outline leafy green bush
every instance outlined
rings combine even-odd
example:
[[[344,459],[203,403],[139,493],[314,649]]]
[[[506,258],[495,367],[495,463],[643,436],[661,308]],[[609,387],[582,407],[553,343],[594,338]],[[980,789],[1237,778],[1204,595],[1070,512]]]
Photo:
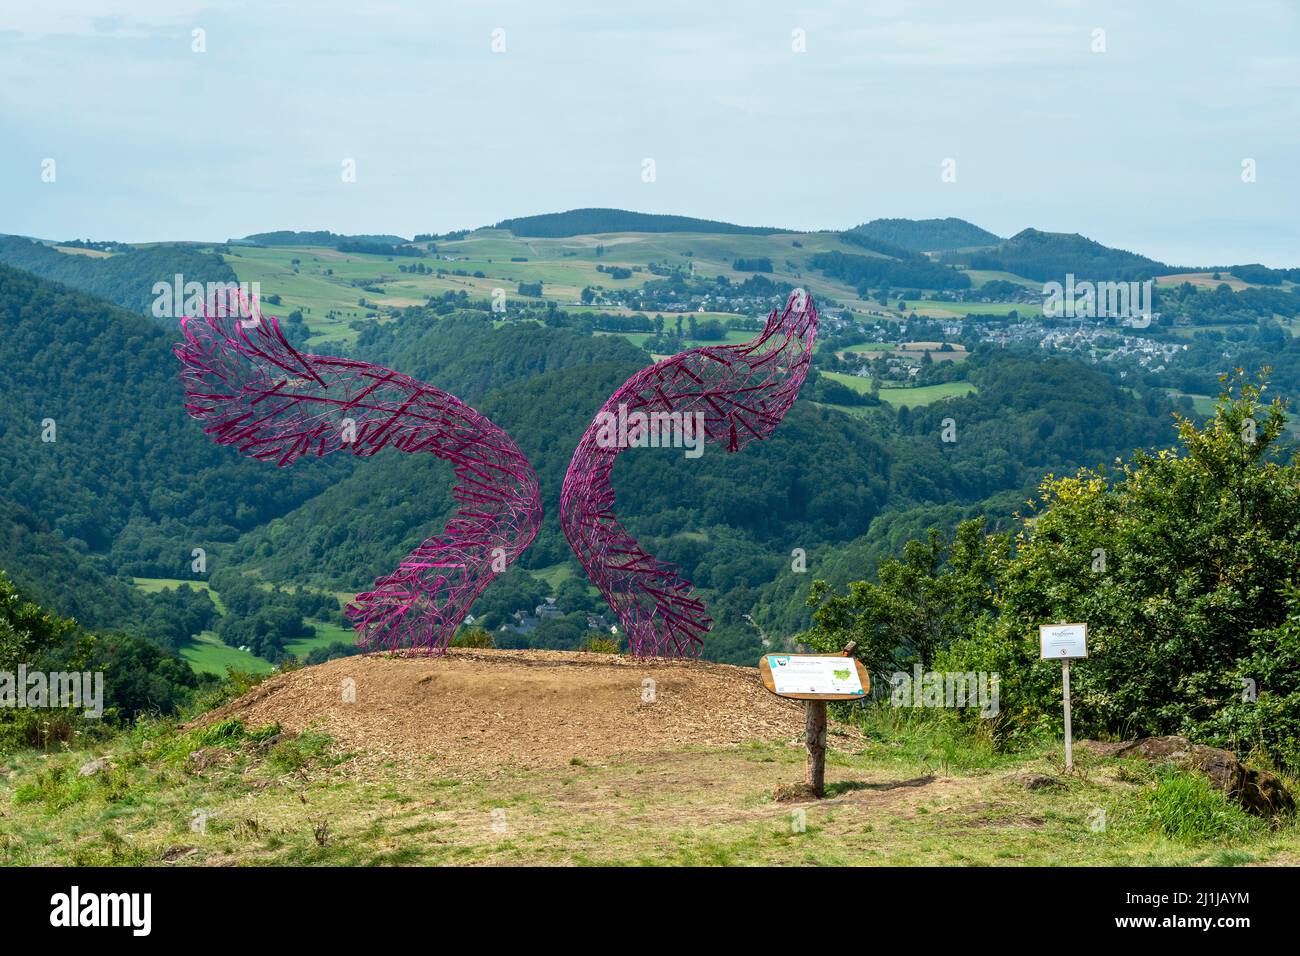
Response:
[[[1250,655],[1241,662],[1234,675],[1234,681],[1242,690],[1237,698],[1206,723],[1204,728],[1210,741],[1241,752],[1253,752],[1272,761],[1275,765],[1295,771],[1300,767],[1300,588],[1290,584],[1285,590],[1289,608],[1286,620],[1276,627],[1252,632],[1249,642]],[[1247,688],[1254,688],[1256,699],[1251,700]]]
[[[592,653],[617,654],[621,653],[621,645],[618,638],[598,633],[592,633],[584,640],[581,650]]]
[[[483,628],[461,628],[452,640],[450,646],[461,648],[484,648],[489,649],[495,646],[491,634]]]
[[[963,523],[950,547],[937,537],[908,543],[903,560],[882,562],[879,583],[853,582],[842,596],[815,582],[811,598],[816,625],[804,638],[823,650],[837,650],[852,638],[873,673],[904,668],[914,662],[939,671],[983,671],[1000,675],[999,732],[1007,739],[1059,733],[1062,710],[1060,664],[1039,658],[1038,625],[1077,620],[1089,624],[1089,657],[1072,667],[1073,725],[1078,736],[1144,736],[1177,733],[1197,740],[1257,750],[1284,769],[1300,771],[1300,464],[1279,454],[1286,418],[1282,402],[1262,403],[1263,382],[1254,385],[1238,373],[1219,398],[1214,419],[1201,427],[1183,417],[1177,421],[1181,448],[1136,453],[1111,474],[1101,468],[1062,478],[1048,475],[1015,536],[985,535],[981,521]],[[1259,700],[1243,700],[1243,677],[1255,681]]]

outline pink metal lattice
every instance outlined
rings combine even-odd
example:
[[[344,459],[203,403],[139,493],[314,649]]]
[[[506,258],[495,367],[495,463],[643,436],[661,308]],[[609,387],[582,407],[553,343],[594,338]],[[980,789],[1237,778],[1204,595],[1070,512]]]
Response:
[[[748,344],[696,348],[658,362],[633,376],[607,400],[576,448],[562,490],[560,519],[566,538],[591,579],[619,618],[628,637],[630,652],[637,656],[698,656],[703,634],[713,625],[703,602],[676,568],[645,553],[614,515],[610,478],[617,456],[636,443],[635,427],[628,429],[625,444],[608,441],[609,418],[674,413],[702,422],[705,439],[734,453],[754,439],[769,437],[793,403],[807,375],[817,328],[817,311],[810,297],[796,290],[781,313],[773,309],[761,334]]]
[[[261,316],[243,300],[210,305],[204,317],[182,319],[184,342],[176,345],[190,415],[204,422],[204,429],[217,443],[236,445],[244,455],[286,466],[304,454],[321,456],[344,449],[366,458],[389,446],[405,452],[428,452],[453,464],[457,482],[452,493],[461,506],[439,535],[425,540],[392,573],[377,579],[371,591],[358,594],[347,610],[362,646],[442,652],[480,592],[528,547],[538,531],[542,510],[537,480],[529,462],[503,430],[452,395],[394,371],[359,361],[300,353],[287,342],[275,318]]]

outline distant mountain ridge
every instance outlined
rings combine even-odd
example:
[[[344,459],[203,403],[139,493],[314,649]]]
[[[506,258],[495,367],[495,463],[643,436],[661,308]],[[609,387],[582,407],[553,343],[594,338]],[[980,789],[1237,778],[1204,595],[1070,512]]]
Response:
[[[1002,242],[1002,238],[967,221],[954,217],[917,220],[900,218],[872,220],[845,232],[845,237],[859,235],[915,252],[947,251],[965,248],[995,245]]]
[[[1082,280],[1123,281],[1142,280],[1173,271],[1170,266],[1139,254],[1106,246],[1075,233],[1055,233],[1027,228],[993,248],[945,255],[944,261],[980,270],[1004,271],[1039,281],[1060,280],[1068,273]]]
[[[770,227],[741,226],[732,223],[682,216],[643,213],[609,208],[584,208],[562,212],[507,219],[497,223],[496,228],[507,229],[519,236],[537,238],[559,238],[590,234],[618,232],[643,232],[656,233],[679,232],[764,235],[795,231]]]
[[[387,234],[369,235],[356,235],[336,234],[327,230],[305,231],[281,230],[251,234],[240,240],[229,240],[233,243],[252,243],[265,246],[335,246],[341,242],[351,242],[394,246],[408,244],[411,240],[399,236]]]
[[[14,236],[0,237],[0,262],[106,300],[138,313],[149,314],[156,295],[153,288],[158,281],[168,282],[179,272],[188,281],[227,283],[238,281],[235,272],[221,257],[183,244],[162,244],[140,248],[101,258],[61,252],[43,243]]]

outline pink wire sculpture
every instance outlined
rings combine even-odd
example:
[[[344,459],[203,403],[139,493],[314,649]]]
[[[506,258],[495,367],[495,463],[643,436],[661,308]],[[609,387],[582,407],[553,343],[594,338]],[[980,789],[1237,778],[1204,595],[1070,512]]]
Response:
[[[344,449],[366,458],[389,446],[404,452],[428,452],[453,464],[457,481],[452,494],[462,505],[440,534],[423,541],[392,573],[377,579],[372,590],[357,595],[346,609],[362,647],[393,649],[404,647],[442,654],[479,593],[530,545],[540,527],[542,508],[537,479],[529,462],[503,430],[452,395],[397,372],[363,362],[297,352],[284,337],[275,318],[262,319],[255,306],[233,297],[206,309],[203,317],[181,319],[185,341],[175,346],[187,395],[186,409],[220,445],[236,445],[244,455],[286,466],[305,454],[320,456]]]
[[[810,297],[797,289],[781,313],[773,309],[760,336],[745,344],[697,348],[667,358],[635,374],[606,401],[576,448],[562,489],[560,518],[566,538],[590,578],[622,622],[633,656],[698,656],[703,634],[713,626],[705,605],[675,566],[660,561],[643,551],[613,513],[614,494],[609,480],[618,455],[648,438],[655,414],[673,427],[686,428],[686,421],[702,422],[704,440],[737,452],[751,441],[768,438],[793,404],[808,372],[817,326],[817,311]],[[611,416],[631,422],[638,411],[646,416],[626,426],[626,440],[609,441]]]

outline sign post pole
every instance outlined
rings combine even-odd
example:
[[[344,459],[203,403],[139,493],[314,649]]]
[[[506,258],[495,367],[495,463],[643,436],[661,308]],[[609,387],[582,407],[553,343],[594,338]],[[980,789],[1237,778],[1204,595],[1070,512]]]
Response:
[[[1064,714],[1065,763],[1067,772],[1071,770],[1073,765],[1072,752],[1071,706],[1070,693],[1070,659],[1065,657],[1062,661],[1063,687]]]
[[[870,677],[862,663],[854,657],[855,643],[850,643],[841,654],[766,654],[759,661],[759,676],[765,688],[780,697],[803,701],[805,705],[805,743],[807,754],[804,790],[817,799],[825,797],[825,769],[828,715],[827,702],[834,700],[864,700],[870,689]]]
[[[825,700],[811,700],[806,700],[806,717],[805,730],[807,755],[806,784],[814,795],[819,799],[824,797],[825,757],[827,726],[827,705]]]
[[[1087,623],[1059,623],[1048,625],[1040,625],[1040,659],[1061,659],[1062,669],[1065,754],[1065,769],[1068,774],[1073,767],[1070,674],[1070,659],[1087,657]]]

